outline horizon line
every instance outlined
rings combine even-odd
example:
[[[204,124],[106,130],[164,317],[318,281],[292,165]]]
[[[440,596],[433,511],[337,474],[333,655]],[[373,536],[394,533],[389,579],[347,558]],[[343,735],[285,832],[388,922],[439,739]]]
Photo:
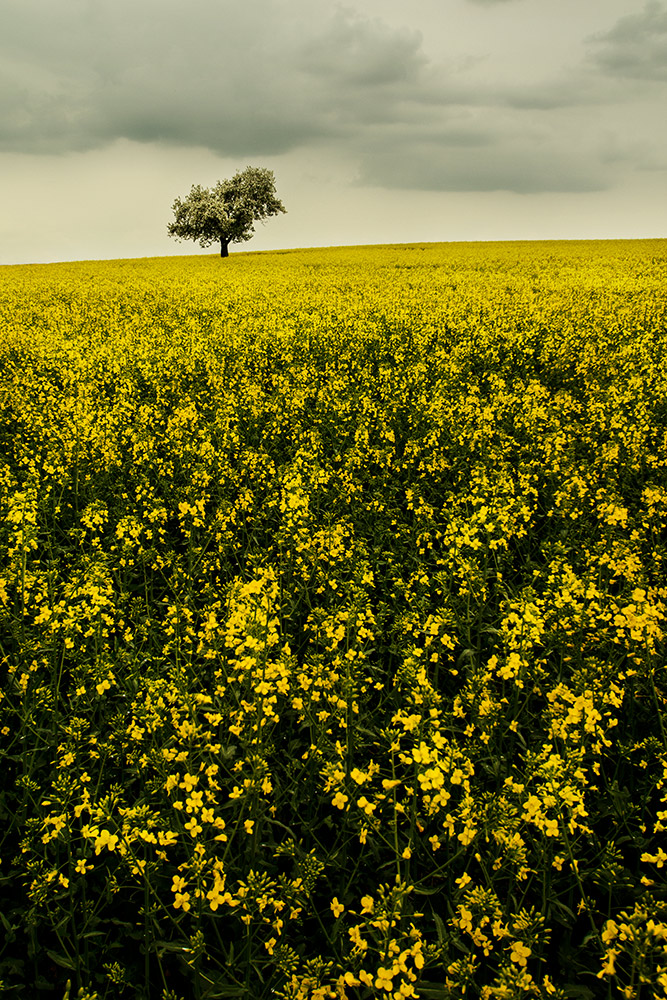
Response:
[[[464,245],[520,244],[613,243],[658,242],[667,240],[667,236],[641,236],[639,237],[581,237],[496,239],[480,240],[439,240],[410,241],[403,243],[366,243],[314,245],[256,250],[241,250],[230,253],[227,261],[241,256],[294,253],[311,250],[371,249],[390,247],[426,247]],[[93,263],[107,263],[123,261],[140,261],[157,260],[220,258],[219,253],[205,252],[200,254],[194,253],[145,255],[134,257],[108,257],[44,261],[21,261],[9,263],[0,263],[0,267],[22,267]]]

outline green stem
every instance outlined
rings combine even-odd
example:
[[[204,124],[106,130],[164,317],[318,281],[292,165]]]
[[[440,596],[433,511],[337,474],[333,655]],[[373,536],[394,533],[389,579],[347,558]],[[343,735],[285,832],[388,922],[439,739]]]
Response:
[[[655,685],[654,678],[655,668],[652,667],[649,674],[649,678],[651,683],[651,688],[657,716],[663,743],[667,750],[667,735],[666,733],[661,710],[658,699],[657,691]]]
[[[561,814],[559,819],[561,830],[565,844],[571,869],[574,873],[586,910],[590,923],[592,932],[598,939],[601,945],[600,933],[595,923],[590,905],[579,874],[578,867],[573,855],[569,838],[567,834],[566,825]]]
[[[393,816],[393,830],[394,848],[396,864],[396,876],[397,882],[400,882],[401,876],[400,856],[399,852],[398,833],[398,819],[396,789],[395,785],[392,790],[394,807]],[[391,753],[392,773],[392,781],[396,781],[395,762],[395,753],[392,747]]]

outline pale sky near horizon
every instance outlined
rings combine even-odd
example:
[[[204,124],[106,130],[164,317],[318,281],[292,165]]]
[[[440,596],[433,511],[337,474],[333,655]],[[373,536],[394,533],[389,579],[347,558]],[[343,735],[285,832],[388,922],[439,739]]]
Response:
[[[287,213],[258,226],[252,242],[230,246],[230,252],[312,246],[461,240],[667,237],[667,0],[410,0],[175,0],[2,0],[0,35],[0,264],[216,252],[167,237],[172,201],[198,183],[208,186],[248,165],[270,167]]]

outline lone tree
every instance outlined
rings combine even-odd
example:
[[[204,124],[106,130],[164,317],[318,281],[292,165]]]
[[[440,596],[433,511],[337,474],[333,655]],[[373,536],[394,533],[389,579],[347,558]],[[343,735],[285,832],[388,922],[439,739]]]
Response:
[[[254,223],[287,210],[276,196],[273,170],[248,166],[245,170],[237,172],[232,179],[219,181],[211,190],[194,184],[188,196],[182,200],[178,197],[172,206],[176,219],[168,225],[168,234],[177,238],[197,240],[203,248],[220,241],[220,257],[228,257],[228,247],[231,242],[242,242],[251,239],[254,233]]]

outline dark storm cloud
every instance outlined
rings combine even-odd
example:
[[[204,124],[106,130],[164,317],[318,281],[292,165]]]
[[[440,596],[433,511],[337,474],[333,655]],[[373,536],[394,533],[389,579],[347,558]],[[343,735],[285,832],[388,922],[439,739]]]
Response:
[[[380,21],[356,18],[339,8],[320,34],[301,45],[301,66],[312,74],[329,80],[333,86],[375,87],[409,83],[415,84],[427,60],[421,49],[422,39],[420,33],[391,29]]]
[[[173,0],[96,4],[62,0],[58,5],[24,0],[10,3],[11,15],[6,18],[1,46],[4,81],[0,103],[0,142],[5,150],[62,152],[99,146],[118,138],[201,145],[225,152],[251,151],[276,152],[290,149],[317,129],[297,91],[286,89],[284,69],[274,51],[285,52],[283,45],[265,51],[267,39],[248,14],[248,4],[230,16],[231,7],[208,0],[191,0],[187,5]],[[255,15],[279,43],[281,23],[271,25],[273,5],[266,2],[253,4]]]
[[[667,80],[667,9],[657,1],[645,4],[643,11],[621,18],[609,31],[592,36],[590,40],[596,48],[592,56],[593,61],[607,73],[624,78],[663,81]]]
[[[360,15],[347,8],[305,0],[82,0],[3,0],[3,29],[0,39],[0,152],[61,153],[102,148],[119,139],[184,147],[202,147],[227,157],[275,155],[318,146],[359,165],[359,177],[369,185],[430,190],[591,191],[606,186],[605,164],[591,152],[582,152],[576,131],[563,135],[549,118],[552,110],[606,99],[602,90],[581,85],[582,77],[514,88],[491,77],[477,83],[466,73],[466,60],[429,62],[421,33]],[[662,23],[662,5],[649,4],[641,18],[627,18],[600,39],[600,61],[637,44]],[[510,0],[475,0],[490,6]]]
[[[491,191],[502,190],[522,194],[553,192],[586,192],[604,190],[608,185],[599,157],[593,152],[582,155],[574,151],[564,154],[555,138],[527,133],[505,134],[491,125],[486,128],[450,130],[435,135],[416,137],[411,144],[393,145],[389,136],[371,145],[362,159],[359,183],[390,188],[419,189],[429,191]]]
[[[420,99],[420,74],[426,63],[418,34],[354,16],[341,10],[334,13],[298,1],[288,8],[275,0],[257,0],[244,4],[206,0],[117,0],[116,4],[61,0],[57,5],[38,0],[8,0],[0,48],[0,148],[6,151],[59,152],[96,147],[118,138],[204,146],[223,154],[286,152],[320,137],[344,135],[367,122],[395,117],[398,102]],[[427,80],[423,85],[425,101],[432,100]]]

